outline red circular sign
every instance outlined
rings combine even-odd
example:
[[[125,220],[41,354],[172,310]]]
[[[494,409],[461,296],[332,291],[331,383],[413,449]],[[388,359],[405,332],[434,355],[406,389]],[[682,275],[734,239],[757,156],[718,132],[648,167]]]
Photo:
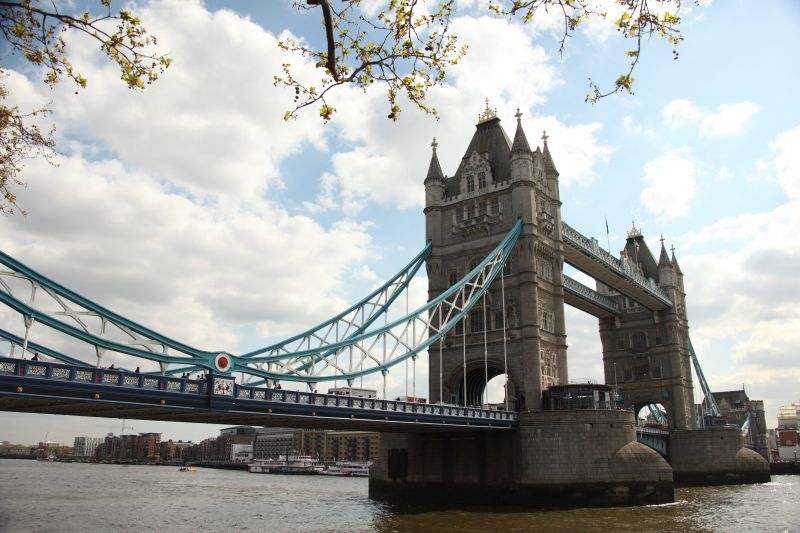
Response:
[[[215,363],[218,370],[222,371],[226,371],[229,367],[231,363],[230,359],[227,355],[223,354],[219,354],[216,358]]]

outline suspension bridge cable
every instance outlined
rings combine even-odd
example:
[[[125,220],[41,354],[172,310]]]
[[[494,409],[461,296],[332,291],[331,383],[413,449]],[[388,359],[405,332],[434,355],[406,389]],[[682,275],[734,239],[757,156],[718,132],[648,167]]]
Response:
[[[480,400],[486,400],[484,403],[488,404],[488,354],[487,333],[486,310],[486,292],[484,292],[483,297],[483,305],[482,314],[483,318],[484,348],[485,376],[484,398],[483,396]]]
[[[462,318],[462,339],[463,367],[463,404],[466,408],[467,404],[467,395],[466,356],[466,341],[467,313]],[[462,307],[466,307],[466,290],[462,294]]]
[[[507,326],[506,321],[506,308],[504,288],[504,267],[501,271],[501,289],[503,332],[503,352],[504,366],[505,380],[504,384],[505,410],[508,411],[508,383],[509,379],[507,365],[507,353],[506,330]]]

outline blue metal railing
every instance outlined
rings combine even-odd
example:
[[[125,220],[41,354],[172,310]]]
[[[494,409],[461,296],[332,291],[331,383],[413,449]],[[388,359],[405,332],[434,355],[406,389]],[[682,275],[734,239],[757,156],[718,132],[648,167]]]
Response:
[[[514,412],[441,404],[423,404],[410,402],[277,389],[236,384],[234,378],[224,377],[224,381],[231,381],[234,386],[223,395],[235,400],[244,400],[260,402],[276,402],[289,405],[323,406],[346,409],[359,409],[387,413],[412,413],[418,416],[450,417],[467,423],[472,420],[489,423],[496,421],[513,425],[518,422],[519,414]],[[26,360],[0,357],[0,376],[10,376],[54,382],[70,382],[90,386],[159,391],[177,393],[199,397],[208,397],[212,392],[209,378],[177,378],[144,374],[121,370],[69,365],[43,361]]]

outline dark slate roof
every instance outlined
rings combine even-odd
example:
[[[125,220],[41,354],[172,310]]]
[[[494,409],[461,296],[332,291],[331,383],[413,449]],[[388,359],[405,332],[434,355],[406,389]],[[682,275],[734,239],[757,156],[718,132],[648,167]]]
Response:
[[[659,280],[658,266],[654,257],[645,242],[643,236],[639,235],[637,236],[628,238],[625,247],[629,258],[638,262],[647,278],[651,278],[655,280]],[[638,242],[639,246],[638,252],[636,249],[634,242]]]
[[[436,152],[434,148],[432,155],[426,179],[439,178],[443,178],[444,176]]]
[[[743,389],[734,391],[712,392],[713,397],[719,405],[724,399],[732,409],[738,406],[736,403],[738,400],[740,407],[744,408],[749,400],[749,398]]]
[[[543,152],[545,159],[545,165],[546,169],[556,173],[554,174],[559,174],[556,168],[548,147],[546,141],[544,143]]]
[[[659,267],[666,266],[670,266],[670,260],[665,248],[665,247],[662,241],[659,262]]]
[[[514,140],[512,146],[512,152],[530,152],[530,147],[527,140],[520,121],[518,119]]]
[[[510,163],[511,141],[500,124],[500,118],[494,118],[485,122],[479,123],[454,176],[447,180],[446,191],[446,197],[460,193],[460,184],[463,167],[473,151],[477,151],[480,155],[487,157],[493,174],[498,181],[510,179]]]
[[[682,272],[679,265],[674,253],[673,249],[672,256],[672,262],[673,266],[678,274],[682,274]]]

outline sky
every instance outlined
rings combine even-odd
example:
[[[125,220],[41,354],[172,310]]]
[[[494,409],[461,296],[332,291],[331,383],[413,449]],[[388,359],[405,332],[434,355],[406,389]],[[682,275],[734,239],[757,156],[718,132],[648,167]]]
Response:
[[[793,1],[686,3],[681,10],[683,38],[676,61],[669,46],[655,39],[645,42],[632,95],[613,95],[592,106],[584,102],[589,78],[607,86],[626,69],[626,44],[608,21],[589,21],[558,54],[558,19],[548,15],[528,25],[490,15],[483,1],[460,1],[451,30],[470,48],[467,56],[428,97],[441,116],[437,120],[405,104],[399,121],[389,121],[384,87],[364,92],[344,87],[331,95],[337,113],[326,125],[312,108],[285,123],[294,93],[272,84],[283,63],[292,62],[303,76],[315,76],[315,67],[300,57],[289,57],[276,46],[279,39],[291,35],[317,46],[323,44],[319,13],[293,10],[290,2],[237,2],[186,0],[143,0],[134,9],[174,62],[160,80],[142,92],[129,91],[92,43],[73,36],[68,41],[73,64],[89,81],[84,91],[64,83],[51,90],[41,82],[43,75],[2,50],[11,101],[25,110],[50,103],[59,147],[58,167],[37,159],[26,162],[17,202],[28,214],[0,217],[0,249],[43,274],[114,311],[162,333],[202,349],[244,352],[304,330],[349,306],[402,267],[424,247],[423,184],[435,136],[444,173],[453,175],[488,98],[511,137],[517,107],[530,144],[539,144],[544,129],[560,176],[563,221],[619,252],[634,221],[655,251],[661,235],[674,249],[684,275],[692,340],[713,391],[745,389],[750,398],[764,400],[768,427],[775,427],[777,408],[800,398],[800,278],[800,107],[797,103],[800,6]],[[0,412],[0,439],[32,444],[45,438],[70,443],[74,436],[119,433],[121,420]],[[602,354],[596,319],[567,307],[569,376],[603,381]],[[199,440],[217,434],[218,426],[128,420],[135,432],[160,431],[163,438]],[[21,332],[22,318],[0,308],[1,327]],[[405,377],[398,371],[388,378],[388,397],[404,393]],[[425,277],[412,284],[412,304],[425,302]],[[419,395],[427,393],[426,357],[417,364]],[[35,327],[33,339],[48,340],[48,332]],[[381,2],[364,2],[368,11]]]

